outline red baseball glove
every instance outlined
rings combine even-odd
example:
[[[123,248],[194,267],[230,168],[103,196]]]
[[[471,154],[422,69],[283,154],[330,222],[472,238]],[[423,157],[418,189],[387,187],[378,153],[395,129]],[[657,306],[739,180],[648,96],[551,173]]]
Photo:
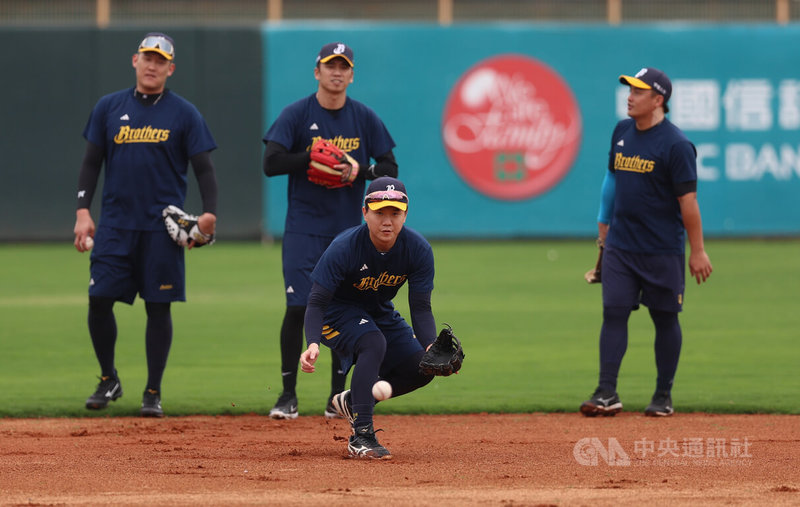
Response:
[[[307,173],[309,181],[330,188],[339,188],[345,186],[350,186],[357,176],[359,171],[359,163],[335,145],[323,139],[319,139],[312,145],[310,153],[311,159]]]

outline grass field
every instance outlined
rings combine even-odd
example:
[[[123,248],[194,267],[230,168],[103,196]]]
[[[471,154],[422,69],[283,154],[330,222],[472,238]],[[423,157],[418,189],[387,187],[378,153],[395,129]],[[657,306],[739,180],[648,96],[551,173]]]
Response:
[[[601,315],[600,287],[586,285],[581,274],[594,263],[595,247],[591,241],[433,242],[438,268],[432,306],[438,323],[450,323],[465,345],[466,359],[460,375],[437,379],[425,389],[377,406],[377,413],[428,413],[573,411],[595,388]],[[700,286],[688,280],[682,321],[684,341],[673,397],[677,411],[800,413],[795,397],[800,390],[800,308],[797,288],[800,277],[800,241],[714,240],[706,242],[715,270],[709,282]],[[280,391],[278,333],[284,309],[279,244],[224,243],[187,253],[188,303],[173,305],[174,341],[163,385],[163,405],[168,415],[267,413]],[[3,392],[0,416],[89,416],[82,403],[95,387],[99,373],[86,327],[88,255],[80,255],[68,244],[0,244],[0,384]],[[101,415],[137,415],[146,376],[144,352],[144,304],[139,300],[132,306],[117,304],[117,364],[125,395]],[[619,392],[627,410],[643,410],[654,388],[653,330],[645,308],[631,316],[629,346],[620,375]],[[328,393],[330,359],[326,349],[317,374],[299,374],[300,414],[322,413]],[[407,316],[404,290],[396,303]]]

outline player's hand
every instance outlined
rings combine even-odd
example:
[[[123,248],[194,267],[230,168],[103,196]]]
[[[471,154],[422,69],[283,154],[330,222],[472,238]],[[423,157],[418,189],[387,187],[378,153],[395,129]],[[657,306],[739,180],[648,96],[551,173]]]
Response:
[[[210,213],[206,212],[198,217],[198,222],[197,224],[200,231],[205,234],[212,236],[215,234],[216,218],[215,214]],[[191,249],[195,246],[195,242],[192,238],[187,243],[187,249]]]
[[[88,209],[83,208],[76,211],[76,222],[74,228],[74,245],[77,251],[81,252],[85,252],[91,249],[86,244],[86,238],[95,236],[95,224],[91,217]]]
[[[690,254],[689,263],[689,267],[691,276],[695,277],[697,281],[697,284],[704,282],[709,278],[713,270],[710,260],[706,252],[704,250],[696,252],[692,251]]]
[[[301,354],[300,359],[301,367],[302,371],[308,373],[312,373],[316,370],[314,365],[319,355],[319,344],[313,343],[309,345],[308,349]]]

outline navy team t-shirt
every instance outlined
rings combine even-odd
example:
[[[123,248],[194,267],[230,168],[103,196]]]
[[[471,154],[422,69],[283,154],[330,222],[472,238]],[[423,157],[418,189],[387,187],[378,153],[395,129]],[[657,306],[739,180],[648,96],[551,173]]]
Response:
[[[171,204],[183,207],[187,190],[187,173],[190,158],[199,153],[216,149],[216,144],[202,116],[193,104],[169,90],[153,105],[144,105],[134,97],[134,87],[101,97],[92,111],[83,134],[85,139],[104,150],[105,168],[100,221],[105,226],[133,230],[163,230],[164,226],[161,213],[164,207]]]
[[[356,160],[364,172],[371,160],[394,149],[395,144],[384,124],[372,109],[360,102],[348,97],[343,108],[335,111],[326,110],[320,106],[315,93],[287,106],[264,135],[264,143],[271,141],[279,143],[293,153],[308,151],[314,142],[321,138],[332,142]],[[288,207],[284,231],[332,237],[350,227],[358,225],[362,220],[361,210],[364,193],[365,179],[359,176],[352,185],[336,189],[330,189],[308,181],[306,172],[288,174]]]
[[[395,309],[391,301],[407,281],[411,292],[429,292],[433,290],[434,270],[434,260],[431,246],[419,233],[406,227],[401,230],[395,244],[388,253],[379,253],[370,239],[367,225],[363,224],[347,230],[337,236],[320,259],[311,276],[312,280],[334,294],[334,301],[359,306],[372,315],[378,315]]]
[[[608,168],[615,173],[616,185],[614,208],[607,240],[609,246],[636,253],[653,254],[685,254],[685,231],[675,189],[676,185],[697,180],[696,148],[675,125],[665,118],[661,123],[645,131],[637,130],[633,119],[622,120],[617,125],[612,136]]]

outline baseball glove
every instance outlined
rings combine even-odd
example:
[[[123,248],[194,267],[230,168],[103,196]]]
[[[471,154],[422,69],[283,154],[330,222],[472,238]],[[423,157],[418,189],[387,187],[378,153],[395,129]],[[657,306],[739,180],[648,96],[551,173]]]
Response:
[[[465,355],[459,339],[452,332],[452,328],[447,324],[444,325],[448,326],[442,330],[432,345],[424,354],[419,364],[419,372],[424,375],[448,376],[459,371],[462,365]]]
[[[590,270],[585,273],[584,278],[589,284],[601,283],[601,267],[604,248],[604,244],[602,240],[598,238],[597,245],[599,249],[598,258],[596,262],[596,266]]]
[[[215,234],[206,234],[201,231],[198,226],[198,217],[187,213],[176,206],[170,205],[162,210],[162,214],[167,231],[171,238],[179,245],[184,247],[188,245],[190,240],[194,242],[193,247],[197,247],[214,244],[215,238]]]
[[[319,139],[312,145],[310,153],[311,158],[307,172],[309,181],[330,188],[338,188],[351,185],[359,173],[359,165],[357,161],[335,145],[323,139]],[[334,167],[344,164],[345,168]]]

